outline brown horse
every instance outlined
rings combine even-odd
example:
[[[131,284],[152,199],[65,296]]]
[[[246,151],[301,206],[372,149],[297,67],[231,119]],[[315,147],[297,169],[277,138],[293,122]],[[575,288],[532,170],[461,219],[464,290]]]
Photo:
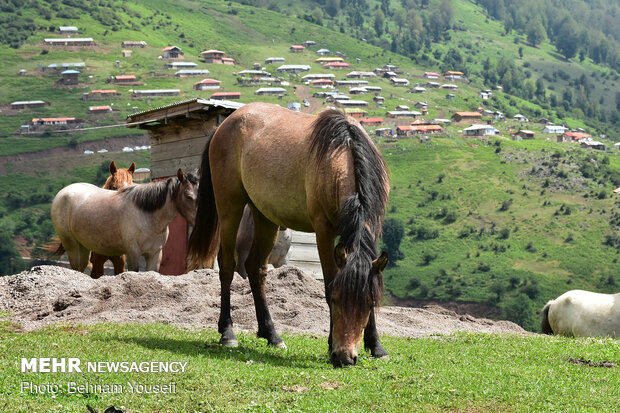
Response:
[[[114,161],[112,161],[109,166],[110,174],[105,183],[102,189],[117,190],[133,184],[133,173],[135,172],[136,166],[133,161],[128,169],[118,169]],[[107,260],[113,261],[115,276],[125,271],[125,256],[106,256],[97,254],[93,252],[91,255],[90,260],[92,267],[90,276],[94,279],[100,278],[104,273],[104,265]]]
[[[219,258],[221,289],[221,310],[218,325],[222,345],[237,346],[230,313],[230,287],[235,267],[234,253],[237,230],[246,204],[250,204],[255,224],[254,241],[246,265],[258,320],[258,336],[266,339],[271,346],[285,347],[284,342],[276,332],[268,308],[265,295],[268,256],[275,242],[279,225],[300,231],[315,232],[330,312],[329,352],[332,364],[336,367],[356,364],[363,333],[365,347],[376,357],[387,356],[376,331],[374,308],[381,300],[383,289],[382,271],[387,263],[387,254],[378,255],[376,247],[389,192],[389,185],[385,162],[367,134],[355,121],[336,110],[327,110],[316,116],[300,113],[265,103],[251,103],[236,111],[221,124],[207,144],[202,158],[200,187],[196,223],[190,241],[190,255],[194,265],[212,265],[221,245]],[[341,242],[335,247],[337,236]]]
[[[132,271],[138,271],[139,256],[145,256],[147,271],[158,271],[161,260],[161,253],[168,236],[168,224],[180,214],[192,225],[194,224],[198,186],[198,178],[191,174],[185,175],[180,168],[176,176],[167,180],[140,185],[130,185],[118,191],[110,191],[85,183],[76,183],[63,188],[52,201],[51,210],[52,222],[68,256],[72,269],[82,272],[86,268],[91,251],[109,256],[127,255],[127,268]]]

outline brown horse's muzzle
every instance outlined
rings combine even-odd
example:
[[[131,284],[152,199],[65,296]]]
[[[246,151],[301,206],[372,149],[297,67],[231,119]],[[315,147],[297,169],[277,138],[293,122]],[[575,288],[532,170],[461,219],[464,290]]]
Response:
[[[333,351],[330,356],[331,362],[334,368],[339,368],[343,367],[356,366],[358,358],[357,354],[354,355],[349,352],[337,351]]]

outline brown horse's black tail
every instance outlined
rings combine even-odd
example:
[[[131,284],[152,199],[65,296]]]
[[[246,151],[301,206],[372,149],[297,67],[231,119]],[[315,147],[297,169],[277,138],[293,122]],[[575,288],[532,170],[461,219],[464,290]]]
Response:
[[[219,249],[220,240],[219,235],[219,226],[210,168],[209,155],[210,144],[216,129],[213,129],[209,134],[202,157],[200,171],[200,181],[198,193],[196,220],[189,242],[188,256],[189,258],[189,269],[194,269],[204,267],[212,268]]]
[[[45,251],[44,258],[51,260],[58,260],[66,251],[59,238],[55,237],[52,240],[44,244],[39,248]]]
[[[550,306],[550,302],[543,308],[542,312],[541,331],[544,334],[553,335],[554,333],[549,322],[548,315]]]

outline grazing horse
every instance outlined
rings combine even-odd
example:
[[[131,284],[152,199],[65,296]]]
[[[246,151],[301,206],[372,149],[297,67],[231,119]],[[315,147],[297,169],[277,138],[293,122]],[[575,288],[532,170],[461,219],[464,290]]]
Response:
[[[110,175],[107,179],[102,189],[117,190],[133,184],[133,173],[135,172],[136,166],[133,161],[128,169],[118,169],[114,161],[112,161],[109,167]],[[125,256],[105,256],[94,253],[91,253],[90,261],[92,265],[90,277],[96,280],[104,274],[104,265],[107,260],[112,261],[115,275],[122,273],[125,268]]]
[[[375,323],[374,307],[380,303],[383,291],[382,271],[387,263],[387,253],[378,256],[376,247],[389,192],[389,185],[385,162],[367,134],[355,121],[336,110],[325,110],[317,116],[295,112],[267,103],[251,103],[237,110],[222,123],[208,142],[203,153],[197,215],[189,250],[193,266],[212,265],[217,254],[220,270],[221,292],[221,307],[218,325],[222,346],[237,346],[230,311],[230,287],[235,268],[234,251],[238,228],[246,203],[251,207],[255,226],[254,241],[246,264],[258,322],[258,336],[266,339],[271,346],[285,347],[283,340],[276,332],[269,312],[265,295],[268,256],[275,243],[279,226],[316,234],[330,315],[329,355],[334,367],[356,365],[362,334],[365,346],[376,357],[388,356],[379,341]]]
[[[168,225],[180,213],[190,224],[194,224],[198,186],[198,178],[191,174],[186,175],[179,169],[176,176],[164,181],[145,184],[128,186],[118,191],[110,191],[85,183],[72,184],[62,189],[52,201],[51,210],[52,221],[63,246],[67,253],[72,269],[84,272],[91,252],[109,256],[127,255],[127,265],[129,270],[138,272],[139,256],[145,256],[147,271],[158,271],[161,258],[161,252],[168,236]]]
[[[245,266],[246,261],[250,251],[254,235],[254,223],[249,206],[246,205],[239,227],[235,250],[236,264],[236,271],[245,279],[248,275]],[[277,240],[268,258],[268,264],[272,264],[276,269],[288,263],[287,254],[291,245],[292,231],[285,227],[280,227],[277,237]]]
[[[554,300],[549,301],[543,309],[541,329],[544,334],[555,334],[578,337],[605,337],[620,338],[620,293],[614,294],[607,294],[578,290],[570,290]]]

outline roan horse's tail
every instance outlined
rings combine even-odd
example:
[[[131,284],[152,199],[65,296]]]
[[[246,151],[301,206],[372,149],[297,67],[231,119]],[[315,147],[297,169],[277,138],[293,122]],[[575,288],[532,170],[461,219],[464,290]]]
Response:
[[[553,335],[554,333],[549,322],[548,315],[551,302],[544,307],[542,311],[541,332],[544,334]]]
[[[208,135],[206,144],[202,156],[200,171],[200,182],[198,194],[196,219],[192,233],[189,240],[188,256],[190,259],[189,268],[194,269],[203,267],[212,268],[219,250],[220,239],[219,236],[219,226],[210,168],[209,155],[210,144],[216,129],[213,129]]]
[[[40,248],[45,251],[45,255],[46,259],[57,260],[65,253],[65,249],[61,242],[59,238],[53,236],[52,240],[44,244]]]

